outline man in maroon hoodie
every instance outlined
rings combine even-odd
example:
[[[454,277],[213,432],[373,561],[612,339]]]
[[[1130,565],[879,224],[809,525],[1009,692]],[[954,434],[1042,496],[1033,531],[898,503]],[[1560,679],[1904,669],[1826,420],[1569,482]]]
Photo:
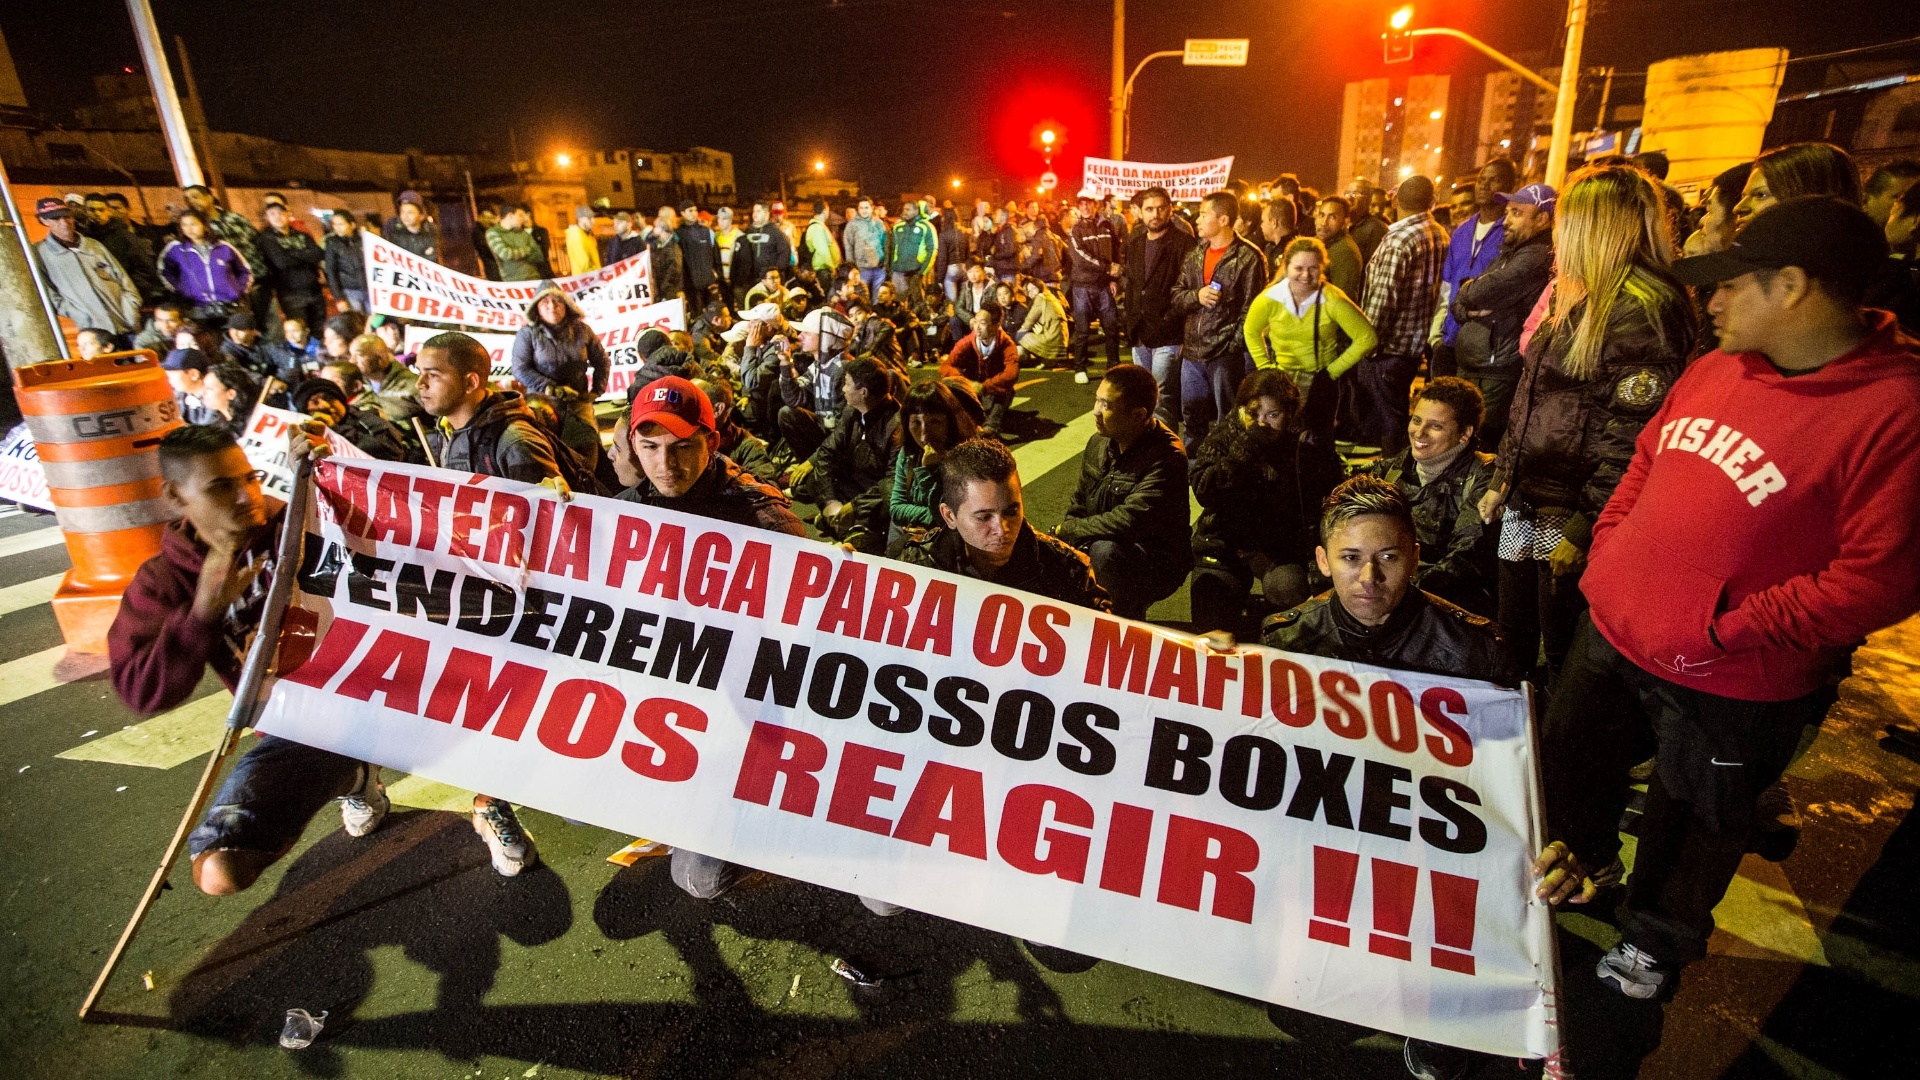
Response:
[[[1590,871],[1616,858],[1629,768],[1652,753],[1655,760],[1623,911],[1624,942],[1602,958],[1596,974],[1631,998],[1652,999],[1671,992],[1678,968],[1704,955],[1713,914],[1753,837],[1756,803],[1792,761],[1807,726],[1822,721],[1849,651],[1869,634],[1920,611],[1920,354],[1887,312],[1862,308],[1861,299],[1888,255],[1883,235],[1862,210],[1829,196],[1783,201],[1755,216],[1726,251],[1678,261],[1675,272],[1687,284],[1718,286],[1709,307],[1722,347],[1692,363],[1640,436],[1630,468],[1596,523],[1583,589],[1590,601],[1546,719],[1543,750],[1550,844],[1536,864],[1542,898],[1583,902],[1594,894]]]
[[[251,635],[259,623],[272,576],[276,535],[285,508],[262,494],[258,473],[224,427],[192,425],[175,429],[162,439],[158,451],[166,501],[181,515],[164,533],[162,552],[142,565],[126,592],[108,637],[114,687],[127,706],[143,714],[157,713],[186,702],[210,666],[230,691],[237,685]],[[375,766],[270,736],[264,736],[236,765],[189,839],[194,884],[211,895],[241,892],[293,845],[315,813],[331,800],[342,799],[342,823],[351,836],[364,836],[375,828],[389,807]]]
[[[1015,344],[1002,328],[1003,311],[997,302],[985,301],[971,319],[972,332],[958,342],[938,370],[941,378],[963,378],[969,383],[986,410],[982,433],[995,438],[1002,437],[1002,430],[1019,375],[1019,360]]]

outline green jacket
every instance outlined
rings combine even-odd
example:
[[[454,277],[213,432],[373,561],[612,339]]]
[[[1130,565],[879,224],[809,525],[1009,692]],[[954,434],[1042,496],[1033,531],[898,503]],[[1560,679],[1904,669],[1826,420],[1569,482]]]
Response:
[[[530,231],[507,229],[498,224],[486,230],[486,243],[498,261],[501,280],[508,281],[539,280],[542,276],[540,269],[542,261],[538,245]]]
[[[893,524],[905,528],[934,528],[942,525],[936,506],[940,498],[942,481],[938,467],[923,467],[911,457],[906,449],[896,451],[890,498],[890,516]]]
[[[893,226],[890,243],[891,253],[889,269],[898,273],[923,273],[930,268],[938,252],[938,236],[932,226],[923,218],[917,217],[910,221],[902,220]]]

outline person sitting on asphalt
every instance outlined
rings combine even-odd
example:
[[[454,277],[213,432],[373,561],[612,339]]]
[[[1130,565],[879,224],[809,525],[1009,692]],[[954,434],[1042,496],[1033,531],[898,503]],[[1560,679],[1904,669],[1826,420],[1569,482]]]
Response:
[[[616,470],[638,481],[618,495],[617,499],[804,538],[806,527],[790,510],[788,500],[775,489],[752,478],[740,466],[716,451],[718,436],[712,402],[692,382],[670,376],[646,385],[636,396],[624,427],[616,431],[612,449]],[[748,871],[744,868],[682,848],[674,848],[670,858],[670,878],[695,899],[714,899],[731,889]]]
[[[1002,328],[1003,310],[996,301],[983,301],[972,317],[971,332],[959,340],[939,369],[941,379],[958,378],[966,381],[985,409],[984,435],[1001,437],[1019,374],[1019,359],[1017,345]]]
[[[1411,671],[1486,681],[1517,688],[1521,675],[1494,624],[1413,585],[1420,547],[1411,508],[1397,486],[1376,477],[1359,476],[1340,484],[1325,499],[1319,521],[1320,543],[1314,554],[1319,567],[1332,581],[1332,589],[1291,610],[1269,617],[1262,628],[1262,644],[1283,651]],[[1403,1049],[1405,1063],[1413,1076],[1462,1077],[1480,1055],[1450,1047],[1408,1038]]]
[[[275,363],[260,342],[260,333],[250,312],[240,311],[229,317],[225,330],[225,337],[220,346],[221,359],[239,364],[257,379],[263,380],[275,374]]]
[[[734,391],[731,384],[723,379],[694,378],[690,381],[707,396],[714,409],[718,442],[714,448],[762,484],[772,485],[777,480],[780,470],[766,442],[737,424],[734,411]]]
[[[1016,338],[1022,355],[1034,362],[1029,366],[1053,366],[1068,358],[1067,316],[1058,299],[1038,278],[1023,277],[1018,280],[1017,287],[1023,295],[1027,308]],[[1118,338],[1117,329],[1108,336]],[[1076,382],[1085,382],[1084,378],[1077,378]],[[1084,369],[1078,375],[1085,376]]]
[[[317,421],[370,457],[381,460],[398,461],[410,460],[408,452],[409,441],[400,429],[384,419],[376,408],[352,406],[347,392],[333,382],[320,378],[312,378],[293,388],[288,395],[288,407]]]
[[[406,426],[423,411],[416,396],[418,381],[416,371],[399,364],[384,341],[376,335],[363,333],[353,339],[348,351],[352,362],[360,372],[370,396],[365,403],[375,406],[386,420],[398,426]]]
[[[610,374],[610,360],[596,333],[586,322],[576,302],[563,290],[550,282],[540,288],[526,309],[526,324],[516,332],[511,351],[512,376],[529,392],[554,395],[557,406],[563,406],[594,431],[593,401],[605,392]]]
[[[779,350],[774,357],[778,372],[778,396],[783,403],[776,414],[778,431],[796,460],[810,459],[827,438],[830,428],[837,423],[846,403],[841,375],[849,357],[845,348],[852,335],[852,323],[828,307],[808,312],[798,327],[798,350]]]
[[[1333,588],[1291,609],[1269,617],[1262,626],[1262,643],[1272,648],[1404,670],[1485,680],[1509,687],[1518,687],[1520,675],[1494,624],[1412,584],[1419,562],[1419,545],[1411,509],[1397,486],[1376,477],[1358,476],[1339,484],[1323,502],[1315,560],[1322,574],[1331,579]]]
[[[1093,412],[1096,432],[1083,453],[1080,479],[1064,518],[1052,534],[1089,555],[1096,577],[1111,598],[1114,612],[1126,618],[1145,619],[1149,606],[1175,593],[1193,565],[1188,497],[1188,461],[1177,434],[1154,416],[1158,390],[1152,373],[1136,364],[1120,364],[1108,370],[1096,390]]]
[[[881,553],[886,545],[892,455],[901,415],[888,372],[874,359],[855,359],[844,364],[842,392],[847,405],[818,449],[794,473],[789,484],[796,497],[821,507],[818,526],[823,535],[869,553]]]
[[[896,428],[887,553],[896,558],[905,544],[923,539],[941,524],[938,508],[942,480],[938,465],[948,451],[976,435],[979,426],[968,408],[950,385],[935,380],[914,385],[906,394],[901,407],[901,424]]]
[[[1443,376],[1428,382],[1416,396],[1409,424],[1410,446],[1397,454],[1374,462],[1365,472],[1397,485],[1410,505],[1421,544],[1422,558],[1415,577],[1416,585],[1480,615],[1495,616],[1493,533],[1479,515],[1478,504],[1493,479],[1493,456],[1472,449],[1482,418],[1483,398],[1473,383],[1459,377]]]
[[[1237,392],[1238,409],[1211,428],[1190,466],[1191,485],[1203,511],[1192,536],[1195,565],[1189,593],[1194,625],[1240,631],[1251,587],[1258,580],[1268,610],[1291,608],[1309,597],[1308,573],[1322,499],[1345,478],[1343,465],[1332,449],[1307,437],[1301,426],[1302,397],[1290,372],[1268,367],[1245,377]]]
[[[230,690],[237,688],[250,634],[259,625],[276,565],[276,536],[285,508],[276,508],[261,490],[262,477],[225,427],[189,425],[168,432],[157,447],[165,500],[181,515],[165,529],[160,553],[142,565],[125,592],[109,633],[109,656],[115,693],[135,712],[150,716],[178,706],[191,699],[209,667]],[[210,896],[240,893],[295,844],[314,815],[331,800],[341,800],[342,825],[351,837],[365,836],[377,826],[389,808],[378,767],[264,734],[233,768],[188,840],[194,884]]]
[[[1082,552],[1056,538],[1037,532],[1025,520],[1021,482],[1013,454],[996,440],[973,438],[961,443],[944,455],[939,466],[941,485],[938,507],[942,526],[922,540],[905,545],[899,557],[902,562],[943,570],[1104,612],[1113,610],[1106,590],[1099,584],[1091,564]]]
[[[320,343],[313,337],[306,323],[298,318],[283,319],[281,340],[266,344],[263,348],[272,365],[271,375],[284,384],[295,386],[315,374],[322,360]]]

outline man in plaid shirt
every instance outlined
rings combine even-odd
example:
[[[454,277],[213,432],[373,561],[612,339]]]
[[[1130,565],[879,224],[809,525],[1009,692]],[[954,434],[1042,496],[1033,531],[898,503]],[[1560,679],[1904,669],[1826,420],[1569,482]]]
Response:
[[[1421,361],[1435,311],[1440,278],[1449,243],[1448,233],[1431,215],[1435,187],[1428,178],[1416,175],[1402,182],[1395,197],[1402,216],[1390,226],[1368,263],[1362,308],[1380,338],[1377,353],[1357,366],[1356,410],[1358,422],[1354,441],[1393,453],[1406,446],[1410,388]]]

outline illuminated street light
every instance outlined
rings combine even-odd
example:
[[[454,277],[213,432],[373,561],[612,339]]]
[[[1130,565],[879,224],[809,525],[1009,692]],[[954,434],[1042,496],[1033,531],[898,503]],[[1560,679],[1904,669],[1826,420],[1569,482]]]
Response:
[[[813,163],[813,168],[816,173],[823,173],[826,167],[824,160],[816,159]]]
[[[1440,120],[1443,115],[1443,110],[1435,109],[1429,113],[1430,120]]]
[[[1047,129],[1042,132],[1041,137],[1042,142],[1049,147],[1053,145],[1056,139],[1056,133],[1051,129]]]
[[[1411,22],[1414,14],[1414,9],[1412,5],[1406,5],[1393,12],[1389,20],[1390,27],[1395,30],[1405,30]]]
[[[562,168],[570,167],[572,163],[572,158],[570,154],[563,152],[557,154],[555,159],[558,166]]]
[[[956,176],[950,182],[952,188],[958,190],[962,185],[962,180]]]

